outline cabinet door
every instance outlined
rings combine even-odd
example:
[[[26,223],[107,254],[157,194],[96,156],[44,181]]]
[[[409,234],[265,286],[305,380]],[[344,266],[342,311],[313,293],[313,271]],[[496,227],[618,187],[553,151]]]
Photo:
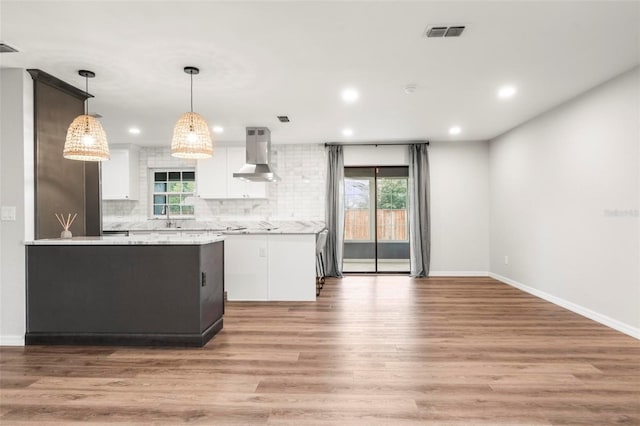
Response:
[[[315,266],[315,234],[285,235],[268,235],[268,242],[269,256],[268,261],[269,283],[269,300],[280,301],[315,301],[315,281],[316,277]]]
[[[129,152],[125,149],[110,149],[110,160],[102,163],[102,200],[114,200],[129,199],[130,195],[130,188],[129,181],[130,177],[129,158]]]
[[[227,161],[228,173],[227,188],[228,198],[246,198],[246,182],[240,179],[233,177],[233,173],[238,171],[246,162],[246,152],[244,147],[231,147],[227,149]]]
[[[200,332],[204,331],[223,316],[224,310],[224,272],[223,257],[224,250],[223,241],[210,244],[202,245],[200,252],[201,279],[200,284]]]
[[[227,171],[226,148],[217,147],[213,156],[207,159],[202,159],[197,161],[196,177],[197,183],[196,191],[200,197],[208,199],[222,199],[227,198]]]
[[[268,285],[267,236],[263,235],[225,235],[224,263],[225,285],[228,300],[264,301],[268,299]]]

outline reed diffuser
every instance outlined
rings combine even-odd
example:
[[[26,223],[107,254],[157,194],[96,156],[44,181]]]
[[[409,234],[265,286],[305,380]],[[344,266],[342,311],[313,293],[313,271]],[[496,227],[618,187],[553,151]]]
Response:
[[[72,217],[70,212],[65,218],[64,214],[60,214],[54,213],[58,221],[63,228],[63,230],[60,237],[63,239],[68,239],[72,238],[72,234],[69,229],[72,224],[77,216],[77,212]]]

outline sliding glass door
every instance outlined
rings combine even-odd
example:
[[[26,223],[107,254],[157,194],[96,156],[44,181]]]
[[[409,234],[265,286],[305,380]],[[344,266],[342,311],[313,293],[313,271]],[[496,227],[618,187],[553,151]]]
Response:
[[[407,213],[408,181],[408,167],[345,167],[345,228],[343,272],[389,272],[408,273],[410,268]]]
[[[376,177],[376,222],[377,272],[410,272],[408,212],[408,167],[378,167]]]
[[[376,197],[375,168],[345,168],[345,222],[343,272],[377,272],[375,244],[376,240],[375,231],[375,201]]]

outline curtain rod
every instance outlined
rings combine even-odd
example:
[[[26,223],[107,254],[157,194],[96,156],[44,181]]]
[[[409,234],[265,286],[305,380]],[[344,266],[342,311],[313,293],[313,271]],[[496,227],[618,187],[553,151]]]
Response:
[[[399,143],[393,142],[375,142],[359,143],[337,142],[330,142],[324,143],[324,147],[331,146],[338,146],[336,145],[345,146],[407,146],[413,144],[423,144],[430,145],[429,141],[425,140],[417,140],[413,141],[407,141]]]

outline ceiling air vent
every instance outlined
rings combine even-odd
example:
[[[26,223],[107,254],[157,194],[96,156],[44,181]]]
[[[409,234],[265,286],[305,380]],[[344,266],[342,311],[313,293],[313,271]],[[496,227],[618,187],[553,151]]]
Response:
[[[283,123],[286,123],[290,122],[289,117],[285,115],[281,116],[277,116],[278,120]]]
[[[430,38],[442,37],[446,34],[447,27],[432,27],[427,29],[427,37]]]
[[[458,37],[461,35],[465,28],[464,26],[452,26],[447,29],[447,30],[445,34],[445,37]]]
[[[18,52],[18,50],[17,49],[12,47],[7,44],[3,43],[0,43],[0,53],[9,53]]]
[[[427,38],[454,37],[459,37],[465,29],[466,26],[456,25],[454,26],[431,26],[427,28],[426,35]]]

